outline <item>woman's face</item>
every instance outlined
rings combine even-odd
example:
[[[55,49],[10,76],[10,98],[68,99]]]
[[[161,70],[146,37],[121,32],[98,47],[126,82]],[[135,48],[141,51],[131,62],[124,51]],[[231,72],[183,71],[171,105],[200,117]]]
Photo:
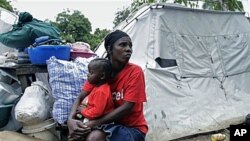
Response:
[[[115,61],[120,63],[124,63],[124,64],[128,62],[132,54],[132,43],[130,37],[126,37],[128,36],[124,37],[123,37],[117,40],[113,45],[112,51],[111,54],[112,62]]]

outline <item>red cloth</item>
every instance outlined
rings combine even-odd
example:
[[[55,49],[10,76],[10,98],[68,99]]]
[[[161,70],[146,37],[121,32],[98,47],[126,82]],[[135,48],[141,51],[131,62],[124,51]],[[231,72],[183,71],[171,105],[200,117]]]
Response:
[[[141,131],[146,134],[148,130],[147,122],[146,121],[143,112],[143,102],[146,102],[145,84],[144,75],[142,69],[137,65],[130,63],[128,63],[118,75],[110,82],[109,83],[111,87],[111,90],[115,107],[121,106],[125,101],[134,102],[135,104],[130,114],[121,119],[118,123],[125,125],[130,127],[137,128]],[[92,87],[94,86],[89,83],[87,81],[83,87],[83,90],[87,91],[91,91]]]
[[[107,83],[97,87],[93,87],[93,89],[90,93],[83,101],[87,101],[87,106],[87,107],[81,111],[81,114],[86,118],[90,119],[90,120],[98,118],[110,112],[114,109],[114,104],[112,98],[110,87]],[[84,103],[83,103],[81,104],[86,104]],[[87,100],[86,99],[87,97]]]

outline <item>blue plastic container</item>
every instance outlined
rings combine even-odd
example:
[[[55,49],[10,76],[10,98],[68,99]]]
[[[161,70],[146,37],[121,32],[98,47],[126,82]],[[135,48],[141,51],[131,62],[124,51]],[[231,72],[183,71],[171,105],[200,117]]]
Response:
[[[70,58],[70,46],[66,45],[40,45],[42,46],[30,47],[28,48],[28,52],[30,59],[31,63],[35,65],[46,65],[46,61],[51,57],[54,56],[58,59],[63,60],[69,60]]]

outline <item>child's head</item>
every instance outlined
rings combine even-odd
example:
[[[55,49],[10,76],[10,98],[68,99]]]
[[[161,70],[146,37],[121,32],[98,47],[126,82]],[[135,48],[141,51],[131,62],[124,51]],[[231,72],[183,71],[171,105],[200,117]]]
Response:
[[[88,66],[88,70],[89,72],[87,76],[88,78],[88,82],[95,85],[100,85],[104,83],[110,78],[112,70],[112,66],[109,60],[102,58],[97,58],[95,59],[94,59],[90,62]]]

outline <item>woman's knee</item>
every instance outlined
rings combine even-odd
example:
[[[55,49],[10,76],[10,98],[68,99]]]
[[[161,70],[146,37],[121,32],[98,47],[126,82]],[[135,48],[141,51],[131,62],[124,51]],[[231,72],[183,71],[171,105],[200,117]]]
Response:
[[[106,135],[103,131],[99,130],[95,130],[93,131],[87,136],[86,141],[106,141]]]

